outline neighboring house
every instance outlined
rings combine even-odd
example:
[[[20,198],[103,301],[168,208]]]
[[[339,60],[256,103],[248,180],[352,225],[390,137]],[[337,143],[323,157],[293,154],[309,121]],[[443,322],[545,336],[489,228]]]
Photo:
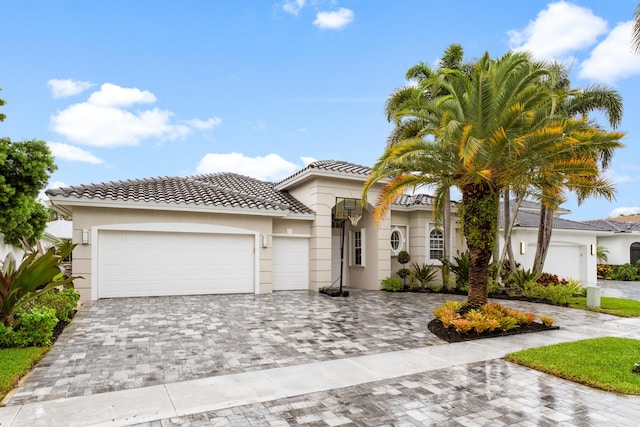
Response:
[[[585,286],[597,283],[596,268],[597,264],[596,249],[598,236],[605,233],[601,228],[586,223],[567,220],[559,216],[571,212],[562,208],[555,212],[552,235],[543,271],[557,275],[561,278],[579,279]],[[525,269],[532,268],[537,246],[538,225],[540,220],[538,203],[526,201],[522,204],[514,223],[511,240],[515,260]],[[500,249],[505,244],[503,235],[500,240]]]
[[[54,221],[48,222],[40,242],[43,248],[46,249],[52,246],[56,245],[64,240],[71,240],[72,234],[72,221],[58,220]],[[0,232],[0,260],[4,260],[6,256],[10,251],[14,256],[19,261],[25,252],[20,248],[6,244],[2,239],[3,235]]]
[[[185,177],[163,177],[102,183],[52,189],[46,191],[53,208],[73,217],[73,242],[78,244],[73,255],[73,274],[84,277],[75,281],[75,288],[80,291],[82,300],[132,296],[224,293],[267,293],[279,290],[316,290],[336,284],[340,278],[341,242],[341,224],[332,219],[337,197],[360,199],[363,184],[371,172],[370,168],[340,161],[316,161],[277,184],[231,173],[222,173]],[[346,222],[345,235],[343,284],[353,288],[380,289],[380,280],[397,272],[400,267],[395,258],[399,250],[407,250],[415,263],[439,263],[442,252],[444,233],[434,225],[431,197],[426,195],[401,196],[387,217],[376,225],[372,215],[373,206],[369,203],[356,226]],[[466,249],[454,219],[450,240],[453,255]],[[369,201],[376,201],[380,185],[369,194]]]
[[[640,223],[636,222],[633,217],[628,223],[620,221],[628,217],[620,217],[622,218],[594,220],[584,222],[597,227],[607,232],[598,236],[598,244],[609,250],[607,264],[623,264],[628,263],[635,264],[640,258]]]

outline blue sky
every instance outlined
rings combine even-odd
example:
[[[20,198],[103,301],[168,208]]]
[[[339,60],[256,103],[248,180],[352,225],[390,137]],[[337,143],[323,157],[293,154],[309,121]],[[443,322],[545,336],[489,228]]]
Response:
[[[495,58],[512,49],[526,49],[538,58],[563,61],[571,66],[573,87],[605,83],[617,89],[624,98],[624,118],[619,129],[628,133],[625,148],[617,152],[609,175],[618,185],[617,201],[589,200],[579,207],[571,196],[565,206],[573,211],[570,219],[593,219],[640,210],[639,189],[640,181],[640,55],[633,55],[630,46],[631,21],[637,1],[516,1],[464,2],[348,0],[218,1],[24,1],[4,2],[0,15],[3,34],[0,38],[0,97],[8,103],[1,109],[8,117],[0,126],[0,134],[16,140],[36,138],[48,141],[59,165],[49,184],[54,187],[124,179],[229,171],[272,181],[282,179],[314,160],[335,159],[371,166],[382,153],[390,127],[383,113],[384,102],[393,89],[405,84],[406,69],[421,61],[435,65],[447,45],[461,43],[468,59],[479,58],[486,50]]]

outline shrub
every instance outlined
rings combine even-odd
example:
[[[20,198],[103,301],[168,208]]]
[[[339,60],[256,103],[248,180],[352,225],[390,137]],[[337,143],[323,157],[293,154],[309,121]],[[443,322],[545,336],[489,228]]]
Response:
[[[433,281],[437,275],[437,270],[435,266],[431,264],[424,264],[420,265],[414,262],[412,265],[413,272],[413,276],[420,282],[422,288],[429,285],[429,282]]]
[[[637,271],[636,267],[628,263],[618,266],[614,271],[611,276],[612,279],[617,280],[628,281],[632,281],[636,280],[637,275]]]
[[[468,252],[463,252],[458,256],[454,258],[455,264],[449,264],[449,268],[456,276],[456,282],[459,286],[464,283],[468,283],[469,279],[469,257]]]
[[[408,252],[404,250],[403,250],[398,253],[397,260],[399,263],[403,265],[409,262],[411,258]]]
[[[566,286],[571,292],[572,296],[580,296],[584,293],[585,289],[580,280],[568,278]]]
[[[556,274],[546,273],[543,272],[540,277],[537,281],[540,284],[544,286],[553,285],[565,284],[568,282],[564,279],[560,280]]]
[[[403,286],[402,279],[398,277],[388,277],[384,279],[381,282],[385,290],[394,292],[399,291],[403,289]]]
[[[544,316],[540,316],[540,319],[544,325],[548,327],[552,326],[555,321],[552,317],[546,316],[542,315]]]
[[[80,296],[79,293],[72,289],[67,289],[62,291],[58,291],[55,289],[39,294],[34,300],[24,306],[24,311],[30,311],[34,309],[45,308],[53,308],[56,313],[56,317],[59,321],[70,322],[76,308]]]
[[[527,284],[531,282],[537,282],[540,278],[542,274],[529,270],[517,269],[509,275],[507,280],[511,285],[516,287],[520,289],[524,289]]]
[[[15,334],[12,328],[4,325],[5,324],[0,323],[0,348],[10,348],[15,346],[14,344],[15,340],[14,336]]]
[[[14,338],[15,345],[19,347],[38,346],[51,346],[52,343],[53,331],[58,322],[54,308],[41,308],[35,309],[29,312],[20,311],[19,316],[20,327],[15,331]]]
[[[72,282],[76,277],[64,277],[60,267],[61,260],[70,254],[76,245],[69,243],[64,243],[59,248],[53,247],[46,252],[38,250],[27,255],[18,266],[12,254],[8,254],[0,270],[0,323],[10,327],[17,312],[20,308],[34,299],[41,293],[59,286],[63,286]]]
[[[613,269],[611,265],[605,264],[597,264],[597,278],[603,279],[607,279],[610,278],[612,273],[613,273]]]
[[[433,284],[431,285],[430,286],[430,290],[433,292],[438,293],[442,291],[443,287],[443,285],[437,285]]]
[[[533,298],[538,298],[547,300],[553,304],[560,305],[566,305],[574,294],[574,290],[566,285],[552,285],[544,286],[536,283],[532,283],[525,286],[523,293],[526,297]]]
[[[400,278],[404,279],[410,275],[411,273],[411,271],[409,269],[403,268],[399,270],[398,271],[397,273]]]

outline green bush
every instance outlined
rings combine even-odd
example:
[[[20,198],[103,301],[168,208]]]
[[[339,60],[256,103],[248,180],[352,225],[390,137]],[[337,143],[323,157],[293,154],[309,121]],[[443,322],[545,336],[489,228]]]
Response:
[[[45,252],[38,250],[27,255],[19,265],[11,253],[7,255],[0,270],[0,322],[7,326],[11,326],[18,311],[25,305],[42,293],[59,286],[70,284],[76,277],[65,277],[60,268],[61,261],[70,254],[76,245],[69,243],[63,243],[58,248],[54,247]]]
[[[4,325],[5,324],[0,323],[0,348],[10,348],[15,346],[14,341],[15,343],[15,334],[12,328]]]
[[[20,312],[19,318],[20,325],[14,333],[14,339],[16,347],[41,346],[50,346],[52,342],[53,331],[58,322],[54,308],[42,308],[36,309],[29,312]]]
[[[439,285],[431,284],[430,287],[431,291],[437,293],[441,292],[443,288],[443,285]]]
[[[406,268],[399,269],[397,273],[399,277],[403,279],[407,277],[411,274],[411,272],[410,270]]]
[[[617,280],[628,281],[632,281],[636,280],[637,276],[637,268],[628,263],[618,266],[614,270],[611,276],[612,279]]]
[[[70,322],[78,303],[80,297],[79,293],[72,289],[66,289],[62,291],[58,291],[55,289],[39,294],[36,298],[26,305],[25,304],[24,310],[28,312],[34,309],[49,308],[53,308],[56,313],[56,317],[59,321]]]
[[[469,256],[468,252],[465,252],[454,258],[455,264],[449,264],[449,268],[456,276],[456,284],[461,285],[467,283],[468,288],[469,274]]]
[[[429,286],[429,282],[433,281],[437,275],[437,268],[432,264],[428,264],[424,263],[421,265],[414,263],[412,265],[413,273],[413,277],[419,281],[422,288]]]
[[[404,288],[403,287],[402,279],[398,277],[387,277],[381,281],[381,283],[385,289],[385,290],[395,292],[400,291]]]
[[[19,316],[20,327],[15,331],[14,340],[15,346],[19,347],[38,346],[51,346],[52,343],[53,331],[58,322],[56,315],[55,309],[51,308],[43,308],[39,309],[35,309],[29,312],[20,311]]]
[[[510,285],[514,286],[519,289],[524,289],[529,283],[533,282],[537,282],[541,275],[540,273],[534,272],[528,269],[517,269],[509,274],[507,281]]]
[[[533,298],[538,298],[547,300],[553,304],[560,305],[567,305],[574,293],[574,289],[565,285],[550,285],[546,286],[531,282],[528,282],[523,289],[523,293],[526,297]]]
[[[409,262],[411,258],[408,252],[404,250],[398,253],[397,260],[399,263],[403,265]]]

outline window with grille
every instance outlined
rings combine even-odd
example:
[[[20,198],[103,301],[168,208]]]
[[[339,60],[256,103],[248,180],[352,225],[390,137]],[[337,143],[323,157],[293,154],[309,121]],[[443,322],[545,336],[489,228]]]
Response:
[[[435,229],[430,232],[429,237],[429,258],[433,260],[441,260],[444,256],[444,240],[443,231]]]

